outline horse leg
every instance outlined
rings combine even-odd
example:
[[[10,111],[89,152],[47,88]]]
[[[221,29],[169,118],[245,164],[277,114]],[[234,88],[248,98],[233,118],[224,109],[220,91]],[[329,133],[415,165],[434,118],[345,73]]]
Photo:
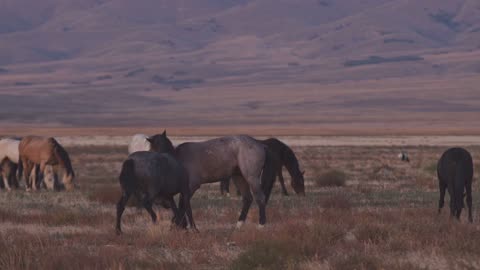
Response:
[[[152,208],[152,200],[147,196],[145,196],[143,200],[143,206],[147,211],[150,215],[153,223],[156,223],[157,219],[157,217],[155,213]]]
[[[282,192],[284,196],[288,196],[289,195],[285,186],[284,180],[282,172],[282,169],[281,166],[277,173],[279,180],[282,190]]]
[[[466,200],[468,208],[468,214],[469,222],[471,223],[473,222],[472,211],[472,191],[471,182],[466,184]]]
[[[232,178],[234,182],[239,189],[242,195],[242,200],[243,204],[242,208],[236,227],[239,228],[243,225],[246,219],[248,212],[253,200],[253,197],[248,184],[244,177],[242,176],[236,175],[238,176],[233,176]]]
[[[172,225],[174,224],[178,226],[180,225],[180,219],[179,221],[180,216],[179,209],[178,209],[174,200],[173,196],[163,200],[166,206],[167,204],[169,209],[171,209],[173,214],[173,218],[171,219]]]
[[[45,162],[41,162],[39,167],[38,169],[38,173],[35,174],[35,176],[34,181],[32,185],[34,190],[35,190],[38,188],[40,188],[40,185],[43,180],[44,176],[44,172],[46,165],[46,163]],[[37,168],[36,165],[35,168]]]
[[[438,214],[440,214],[442,209],[444,205],[444,201],[445,193],[447,187],[445,183],[443,181],[439,180],[439,184],[440,194],[439,203]]]
[[[27,159],[23,157],[21,157],[21,159],[22,160],[18,161],[22,163],[23,173],[23,178],[25,182],[27,192],[28,191],[30,190],[30,165]]]
[[[230,183],[230,179],[229,178],[225,178],[220,181],[220,185],[221,195],[223,196],[225,193],[226,192],[228,196],[230,194],[229,187]]]
[[[123,191],[122,196],[117,204],[117,209],[116,228],[116,232],[117,234],[121,234],[122,233],[121,228],[121,217],[124,211],[126,203],[127,203],[129,198],[131,194],[127,191]]]
[[[10,175],[8,174],[7,173],[5,169],[3,168],[2,167],[3,171],[2,169],[2,175],[4,186],[4,187],[7,191],[11,191],[10,184],[9,186],[9,181]]]
[[[259,210],[259,227],[263,227],[265,225],[266,221],[266,199],[262,189],[260,185],[253,185],[251,186],[253,193],[253,195],[258,206]]]
[[[198,230],[194,221],[193,216],[192,209],[190,203],[190,199],[189,192],[186,194],[182,194],[180,198],[182,199],[182,196],[184,202],[186,214],[187,215],[190,226],[194,231],[198,232]]]
[[[12,169],[10,173],[10,177],[12,185],[17,189],[19,188],[19,184],[17,176],[17,171],[19,170],[19,166],[16,164],[12,164]]]

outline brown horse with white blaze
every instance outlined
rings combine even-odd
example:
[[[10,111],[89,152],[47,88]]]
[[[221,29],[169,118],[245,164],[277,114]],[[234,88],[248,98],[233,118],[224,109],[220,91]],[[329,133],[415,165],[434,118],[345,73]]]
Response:
[[[65,150],[55,139],[50,137],[30,136],[26,136],[20,141],[19,150],[20,159],[26,172],[31,172],[34,165],[39,165],[39,173],[43,175],[46,165],[59,165],[64,170],[64,174],[62,180],[66,190],[73,190],[74,186],[74,180],[75,176],[68,153]],[[28,173],[24,173],[24,177],[27,187],[27,191],[31,188],[35,190],[37,189],[36,177],[30,182]]]

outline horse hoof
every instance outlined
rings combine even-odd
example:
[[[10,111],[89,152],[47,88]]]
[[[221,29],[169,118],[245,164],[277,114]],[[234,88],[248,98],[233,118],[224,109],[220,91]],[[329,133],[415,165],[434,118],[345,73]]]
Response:
[[[257,227],[257,229],[261,230],[265,228],[265,225],[263,224],[258,224]]]
[[[237,229],[239,229],[243,226],[244,222],[245,221],[237,221],[236,226]]]

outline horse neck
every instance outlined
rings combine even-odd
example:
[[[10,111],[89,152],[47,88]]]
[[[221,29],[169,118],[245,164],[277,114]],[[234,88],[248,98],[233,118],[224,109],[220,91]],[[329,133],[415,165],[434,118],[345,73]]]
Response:
[[[73,175],[73,169],[71,163],[71,162],[66,151],[61,146],[57,144],[54,151],[57,158],[57,160],[60,166],[64,169],[66,174],[70,176],[71,175]]]
[[[301,174],[299,167],[298,161],[295,155],[291,149],[287,147],[286,147],[282,156],[282,162],[285,167],[292,178]]]

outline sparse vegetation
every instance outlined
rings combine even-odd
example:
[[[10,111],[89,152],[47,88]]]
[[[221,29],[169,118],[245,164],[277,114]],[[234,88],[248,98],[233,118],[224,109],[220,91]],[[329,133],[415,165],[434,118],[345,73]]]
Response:
[[[331,169],[319,175],[314,181],[315,181],[315,185],[319,187],[340,187],[345,186],[346,182],[347,175],[342,171],[337,169]]]
[[[418,185],[419,178],[427,175],[425,164],[432,163],[443,148],[411,148],[408,152],[423,159],[414,166],[392,160],[390,147],[294,147],[302,166],[309,174],[306,180],[306,197],[296,196],[283,197],[277,183],[267,209],[267,226],[260,230],[256,228],[258,210],[253,206],[245,225],[239,230],[233,228],[239,213],[239,198],[235,196],[228,198],[220,196],[217,184],[203,186],[192,199],[193,211],[200,233],[184,232],[170,229],[171,212],[156,205],[155,209],[159,217],[158,224],[152,224],[149,216],[143,208],[127,207],[124,218],[125,234],[120,237],[114,236],[115,204],[119,197],[118,171],[126,154],[125,146],[70,146],[72,161],[79,175],[80,189],[72,193],[60,192],[47,192],[27,193],[23,191],[0,192],[0,224],[0,269],[140,269],[204,269],[208,268],[231,269],[316,269],[324,267],[334,269],[422,269],[434,267],[436,261],[448,260],[451,268],[474,268],[480,261],[475,255],[480,246],[480,234],[475,226],[461,222],[451,222],[448,216],[448,205],[441,215],[437,215],[436,208],[438,197],[437,190]],[[343,180],[334,182],[345,183],[348,174],[349,185],[341,189],[325,189],[316,182],[325,172]],[[381,172],[374,181],[370,180],[372,172],[380,172],[386,167],[406,175],[394,181],[383,181]],[[479,208],[479,191],[474,186],[474,208]],[[480,154],[480,147],[471,147],[473,156]]]

